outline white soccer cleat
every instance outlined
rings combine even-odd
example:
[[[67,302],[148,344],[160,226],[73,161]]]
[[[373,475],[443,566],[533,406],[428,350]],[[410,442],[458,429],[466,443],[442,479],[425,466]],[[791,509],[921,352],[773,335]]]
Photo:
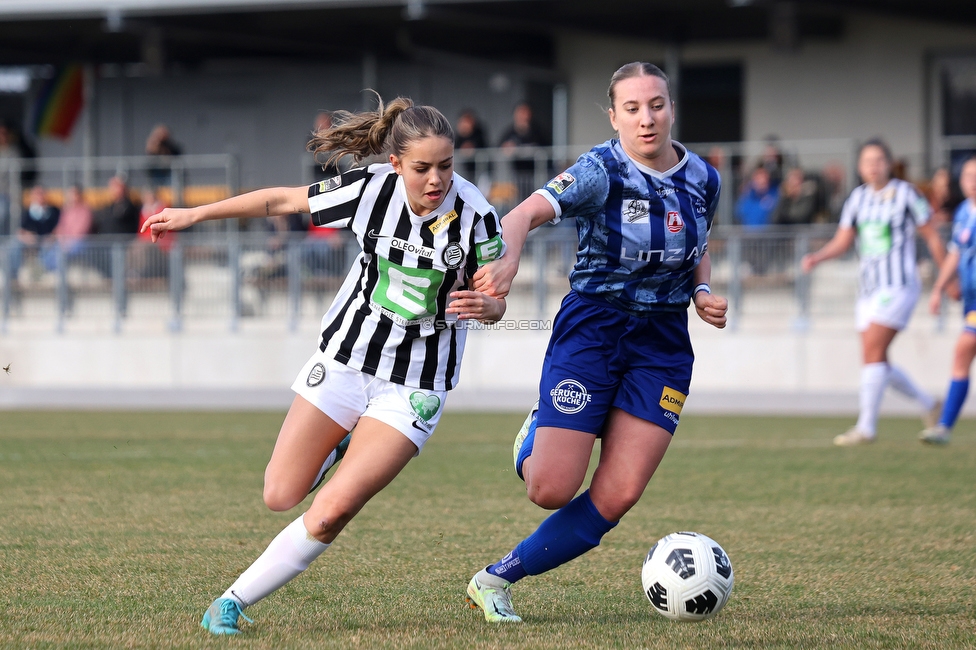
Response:
[[[940,424],[924,429],[919,435],[919,438],[922,443],[937,445],[944,445],[949,443],[951,438],[951,430]]]
[[[925,412],[922,416],[922,421],[925,428],[927,430],[936,428],[940,419],[943,407],[943,402],[937,399],[933,407]]]
[[[837,436],[833,440],[833,444],[837,446],[855,446],[873,443],[876,437],[867,433],[859,429],[855,426],[850,429],[846,432]]]
[[[514,611],[511,601],[511,583],[497,576],[489,574],[487,568],[478,572],[471,580],[467,588],[467,602],[472,609],[481,608],[488,622],[518,623],[523,621]]]

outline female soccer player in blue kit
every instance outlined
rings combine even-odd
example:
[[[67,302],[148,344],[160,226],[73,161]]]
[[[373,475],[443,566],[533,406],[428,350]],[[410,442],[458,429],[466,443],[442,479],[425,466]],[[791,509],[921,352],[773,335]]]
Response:
[[[719,198],[720,180],[717,171],[671,138],[674,109],[667,76],[652,64],[636,62],[621,67],[611,78],[609,118],[619,137],[594,147],[567,170],[521,203],[503,219],[507,254],[475,274],[475,288],[490,295],[505,297],[516,273],[527,232],[545,223],[575,216],[579,235],[578,259],[570,276],[571,288],[557,315],[543,366],[539,404],[515,439],[516,472],[524,479],[529,499],[543,508],[557,510],[507,556],[477,573],[466,588],[470,604],[481,608],[489,622],[521,622],[511,605],[510,585],[528,575],[542,574],[589,551],[636,504],[669,445],[688,394],[694,356],[688,334],[687,307],[692,300],[701,319],[719,328],[726,326],[727,300],[709,293],[710,261],[707,251],[708,234]],[[588,490],[573,499],[584,480],[596,436],[603,437],[600,458]]]
[[[958,338],[954,355],[950,385],[940,417],[936,424],[923,430],[919,436],[922,442],[932,444],[946,444],[950,441],[951,433],[968,393],[970,368],[976,355],[976,157],[971,157],[963,164],[959,182],[966,200],[957,208],[954,218],[952,236],[948,253],[932,290],[930,305],[931,313],[939,313],[942,293],[947,285],[958,272],[962,287],[964,327]]]

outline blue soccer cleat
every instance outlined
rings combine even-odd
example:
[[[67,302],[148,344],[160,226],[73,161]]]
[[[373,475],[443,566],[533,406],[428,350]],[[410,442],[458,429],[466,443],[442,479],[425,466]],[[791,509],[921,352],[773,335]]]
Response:
[[[252,620],[243,614],[241,605],[235,600],[228,598],[217,598],[206,611],[201,622],[202,627],[215,635],[235,635],[241,633],[238,623],[240,617],[252,624]]]

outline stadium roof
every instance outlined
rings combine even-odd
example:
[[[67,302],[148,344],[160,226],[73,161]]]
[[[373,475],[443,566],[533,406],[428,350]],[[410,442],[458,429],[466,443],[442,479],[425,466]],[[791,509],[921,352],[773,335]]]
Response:
[[[976,25],[976,2],[970,0],[585,0],[0,0],[0,65],[46,64],[80,60],[104,63],[142,62],[149,47],[165,53],[166,62],[190,65],[217,58],[320,58],[324,60],[357,57],[364,51],[403,57],[423,47],[437,52],[546,67],[553,65],[553,33],[561,29],[680,42],[778,38],[785,20],[790,35],[801,43],[806,39],[838,38],[843,34],[846,14],[853,11],[902,16],[912,19]]]

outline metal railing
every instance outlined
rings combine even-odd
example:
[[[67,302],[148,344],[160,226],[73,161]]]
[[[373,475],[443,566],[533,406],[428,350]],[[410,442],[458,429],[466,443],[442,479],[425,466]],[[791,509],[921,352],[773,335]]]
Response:
[[[169,188],[174,206],[185,205],[185,191],[187,187],[220,185],[230,196],[240,191],[238,159],[232,154],[176,155],[174,156],[122,156],[43,158],[30,159],[14,158],[0,158],[0,187],[7,190],[5,205],[8,218],[0,214],[0,235],[13,234],[20,222],[23,206],[18,199],[29,185],[40,184],[47,188],[60,188],[64,190],[76,183],[88,188],[104,187],[112,176],[121,175],[126,179],[129,186],[135,188],[147,186]]]
[[[70,250],[51,240],[34,247],[24,246],[16,237],[0,238],[0,332],[45,329],[62,332],[74,327],[109,327],[117,333],[130,326],[161,326],[175,333],[204,322],[233,332],[249,321],[291,330],[317,322],[337,292],[360,247],[347,231],[325,240],[298,233],[283,236],[260,233],[179,233],[165,249],[142,238],[94,235]],[[803,329],[818,320],[853,315],[857,280],[857,262],[852,256],[820,266],[812,276],[800,272],[801,255],[822,245],[834,233],[831,226],[772,229],[760,232],[735,228],[715,228],[710,241],[713,290],[730,298],[730,327],[751,323]],[[575,262],[577,236],[571,224],[543,228],[530,235],[511,294],[508,318],[551,318],[569,288],[568,275]],[[935,275],[932,264],[923,260],[923,277],[929,280]]]

